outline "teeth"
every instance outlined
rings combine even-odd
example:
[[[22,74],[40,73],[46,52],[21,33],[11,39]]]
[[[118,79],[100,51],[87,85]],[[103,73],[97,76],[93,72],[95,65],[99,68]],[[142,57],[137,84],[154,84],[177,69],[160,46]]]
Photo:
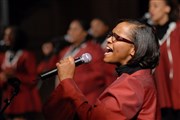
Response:
[[[112,49],[110,47],[106,47],[107,50]]]
[[[106,47],[108,53],[109,52],[113,52],[113,51],[110,47]]]

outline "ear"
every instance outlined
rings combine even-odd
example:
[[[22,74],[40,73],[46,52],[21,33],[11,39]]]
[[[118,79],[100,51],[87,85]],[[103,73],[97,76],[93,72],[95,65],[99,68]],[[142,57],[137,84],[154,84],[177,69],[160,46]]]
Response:
[[[135,54],[135,48],[133,46],[130,50],[130,55],[133,57]]]
[[[166,6],[165,8],[165,12],[169,14],[171,10],[170,6]]]

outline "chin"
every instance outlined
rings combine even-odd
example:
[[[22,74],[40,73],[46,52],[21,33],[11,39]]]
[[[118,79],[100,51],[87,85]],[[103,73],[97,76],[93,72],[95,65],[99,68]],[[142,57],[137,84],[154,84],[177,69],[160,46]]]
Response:
[[[106,62],[107,62],[106,58],[104,57],[103,61]]]
[[[105,63],[114,64],[110,59],[104,57],[104,59],[103,59]]]
[[[105,61],[103,62],[109,63],[110,62],[105,56],[103,60]]]

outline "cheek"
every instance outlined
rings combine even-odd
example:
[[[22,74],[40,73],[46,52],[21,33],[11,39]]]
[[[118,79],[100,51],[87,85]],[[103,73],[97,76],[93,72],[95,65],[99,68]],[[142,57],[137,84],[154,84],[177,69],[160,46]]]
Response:
[[[114,53],[116,57],[117,55],[119,59],[124,59],[128,57],[129,55],[129,51],[128,46],[126,46],[122,45],[122,47],[120,44],[119,46],[115,46]]]
[[[114,52],[116,53],[120,53],[118,54],[122,53],[126,53],[128,49],[128,46],[122,44],[118,44],[120,45],[114,46]]]
[[[165,13],[163,8],[158,8],[153,12],[155,12],[154,15],[158,18],[162,17]]]
[[[76,32],[71,32],[70,37],[71,35],[72,39],[77,39],[78,37],[78,33]]]

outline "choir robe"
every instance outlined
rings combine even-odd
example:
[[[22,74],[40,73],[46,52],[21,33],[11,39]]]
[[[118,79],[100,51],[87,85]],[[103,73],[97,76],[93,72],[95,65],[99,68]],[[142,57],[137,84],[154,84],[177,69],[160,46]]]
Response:
[[[58,60],[58,56],[55,54],[53,55],[48,59],[47,60],[45,59],[40,62],[37,67],[37,73],[40,74],[44,72],[48,71],[55,68],[56,67],[56,63]]]
[[[107,87],[116,80],[116,79],[118,75],[115,71],[116,65],[112,64],[104,64],[105,71],[106,79],[106,87]]]
[[[42,80],[44,81],[39,85],[41,85],[39,91],[42,103],[43,101],[44,103],[47,99],[49,95],[54,90],[55,84],[55,77],[50,77],[52,78],[47,78],[46,80]],[[58,61],[58,57],[55,53],[53,56],[49,57],[49,59],[45,59],[40,62],[37,67],[37,70],[38,76],[43,73],[55,68],[56,68],[56,62]]]
[[[154,74],[157,86],[158,94],[161,108],[170,108],[179,109],[180,111],[180,100],[179,102],[180,94],[180,52],[180,22],[176,22],[178,23],[175,23],[175,27],[167,38],[168,39],[165,39],[160,48],[160,59],[159,64],[156,69]],[[172,55],[172,60],[171,58]]]
[[[40,112],[41,110],[41,103],[37,88],[36,87],[37,80],[36,79],[37,74],[36,73],[36,62],[35,57],[32,53],[25,50],[22,50],[22,54],[19,57],[16,64],[14,65],[16,66],[15,75],[14,77],[18,78],[20,81],[21,82],[20,87],[19,93],[15,96],[11,103],[7,108],[5,111],[6,114],[11,114],[15,115],[18,114],[22,114],[30,112]],[[12,96],[12,92],[14,89],[13,87],[5,82],[2,82],[0,83],[3,88],[3,100]],[[5,65],[3,61],[1,61],[0,66],[1,64],[1,68],[0,72],[3,72],[4,68],[6,68],[6,63]],[[5,59],[5,53],[2,58]],[[3,101],[3,105],[2,108],[5,104]],[[1,79],[0,81],[2,81]]]
[[[153,78],[152,79],[151,73],[149,69],[145,69],[143,70],[139,70],[130,75],[126,73],[124,73],[119,77],[107,88],[105,90],[99,97],[94,105],[90,105],[85,96],[81,92],[75,83],[73,79],[68,79],[63,80],[52,94],[46,103],[43,108],[43,112],[46,120],[74,120],[72,119],[81,120],[125,120],[129,119],[148,120],[160,120],[160,116],[159,111],[157,105],[157,96]]]
[[[105,68],[109,68],[107,69],[105,69],[105,73],[107,78],[106,81],[106,86],[109,86],[115,79],[116,81],[117,76],[118,76],[115,71],[115,67],[117,67],[113,64],[105,64]],[[96,38],[95,37],[96,43],[100,44],[100,45],[104,52],[106,52],[107,51],[106,46],[107,43],[106,38],[108,33],[104,34],[106,35]]]
[[[90,40],[83,43],[76,49],[71,51],[72,48],[73,50],[72,46],[67,47],[60,52],[59,55],[59,59],[62,59],[70,55],[74,57],[75,58],[79,57],[83,54],[86,53],[90,53],[92,57],[92,61],[90,63],[81,65],[81,66],[76,67],[74,78],[75,81],[77,85],[89,101],[89,103],[93,104],[105,88],[107,85],[107,76],[105,70],[110,68],[106,68],[106,64],[103,60],[104,56],[104,53],[100,46],[93,41]]]
[[[4,57],[4,52],[0,52],[0,66],[2,64]],[[4,83],[4,81],[0,80],[0,89],[2,89],[2,87]],[[2,92],[3,91],[1,91],[1,92]],[[1,102],[1,101],[0,100],[0,102]],[[0,105],[0,107],[1,107],[1,106]]]

